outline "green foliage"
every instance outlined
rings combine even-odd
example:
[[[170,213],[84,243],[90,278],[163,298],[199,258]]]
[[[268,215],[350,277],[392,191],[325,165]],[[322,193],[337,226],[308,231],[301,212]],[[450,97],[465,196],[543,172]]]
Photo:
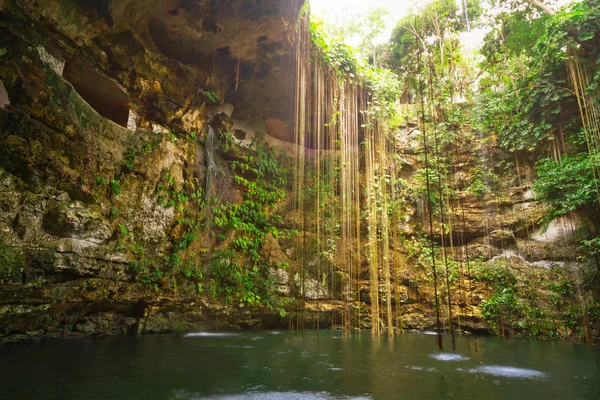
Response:
[[[332,68],[337,71],[342,76],[348,76],[355,79],[358,76],[359,70],[364,69],[356,54],[356,50],[352,47],[346,44],[339,38],[332,37],[326,33],[324,22],[317,19],[313,18],[310,23],[311,38],[313,45],[317,47],[320,51],[322,59]]]
[[[566,63],[569,56],[569,49],[594,46],[591,42],[596,32],[600,32],[600,6],[587,2],[579,2],[553,16],[545,15],[527,19],[520,18],[523,12],[501,15],[498,29],[489,34],[483,50],[488,66],[492,66],[491,73],[481,81],[483,91],[479,100],[481,124],[488,130],[497,134],[499,145],[510,151],[533,151],[542,149],[559,135],[564,135],[566,141],[573,145],[572,151],[581,152],[586,150],[577,102],[572,92],[572,86],[567,77]],[[584,64],[595,63],[595,58],[590,60],[580,57]],[[537,37],[535,45],[530,42]],[[589,89],[595,88],[593,83]]]
[[[491,189],[497,181],[497,176],[489,169],[482,165],[478,165],[473,168],[472,178],[469,183],[467,190],[473,194],[477,197],[481,197],[491,192]]]
[[[123,172],[129,172],[133,170],[136,159],[140,156],[150,154],[154,148],[160,145],[160,143],[163,139],[162,136],[149,133],[145,133],[145,134],[137,138],[136,143],[132,145],[124,151],[123,155],[125,171]]]
[[[466,19],[454,0],[433,0],[399,20],[392,33],[391,44],[390,66],[396,71],[403,81],[402,97],[404,102],[416,103],[421,101],[419,92],[420,82],[427,82],[428,97],[432,97],[435,103],[448,103],[455,93],[464,92],[468,89],[468,79],[462,82],[458,75],[466,75],[471,68],[464,59],[458,34],[467,30]],[[469,15],[470,26],[476,25],[482,13],[480,1],[476,0],[467,0]],[[458,66],[461,72],[457,74]]]
[[[561,268],[554,267],[548,270],[530,270],[525,281],[522,277],[517,279],[518,268],[511,264],[487,262],[471,263],[473,278],[487,284],[491,295],[480,303],[483,316],[496,333],[500,333],[503,326],[511,326],[521,334],[529,336],[546,336],[557,338],[573,334],[582,338],[584,334],[583,315],[588,315],[590,326],[596,323],[592,313],[580,309],[580,300],[577,295],[575,283],[567,277],[566,272]]]
[[[134,243],[129,247],[132,258],[130,262],[130,271],[138,282],[152,286],[157,290],[166,284],[165,279],[169,280],[174,287],[179,279],[194,285],[199,294],[203,291],[203,272],[198,264],[200,260],[197,255],[189,251],[190,246],[196,241],[201,223],[204,217],[202,211],[205,205],[204,193],[201,185],[196,177],[182,182],[180,188],[176,183],[174,176],[163,171],[161,180],[157,187],[157,201],[164,207],[173,207],[178,212],[178,217],[172,230],[174,232],[171,237],[165,238],[167,249],[161,258],[148,256],[140,244]],[[184,135],[190,140],[195,140],[194,132]]]
[[[235,138],[232,132],[228,130],[220,130],[218,136],[218,145],[221,152],[226,153],[227,153],[232,149],[235,142]]]
[[[153,147],[152,143],[148,143],[143,146],[142,151],[143,154],[147,154],[151,152]]]
[[[388,69],[369,66],[361,59],[358,50],[344,43],[342,37],[333,36],[327,32],[327,27],[324,22],[314,18],[310,23],[311,39],[317,55],[331,68],[337,73],[339,78],[351,82],[361,83],[360,85],[371,90],[373,103],[370,112],[389,117],[395,113],[395,103],[400,94],[400,84],[396,75]],[[367,40],[373,41],[373,37]]]
[[[366,13],[353,15],[343,15],[336,24],[329,24],[324,27],[329,36],[337,39],[342,42],[357,38],[361,40],[356,53],[357,58],[364,60],[369,60],[369,64],[375,66],[382,63],[381,56],[387,46],[377,43],[378,38],[384,32],[386,25],[386,20],[389,15],[388,8],[378,7],[372,8]],[[319,20],[313,17],[312,20]]]
[[[119,215],[119,209],[116,207],[112,207],[110,211],[108,216],[110,220],[112,220],[116,219]]]
[[[563,156],[560,163],[549,159],[540,160],[537,165],[538,179],[534,184],[533,188],[538,198],[547,202],[552,206],[552,210],[546,219],[549,220],[575,210],[587,204],[593,204],[597,199],[596,187],[598,183],[593,175],[591,164],[599,161],[597,156],[591,160],[584,152],[573,156]]]
[[[218,104],[221,102],[220,101],[216,93],[212,90],[201,90],[202,93],[207,99],[211,104]]]
[[[281,219],[270,215],[269,208],[281,201],[285,195],[284,189],[287,184],[287,171],[281,167],[279,157],[262,145],[257,145],[240,161],[232,162],[232,169],[236,173],[235,180],[244,193],[244,199],[240,204],[234,203],[212,204],[211,211],[215,226],[220,230],[222,240],[230,231],[233,236],[224,248],[216,252],[209,263],[206,277],[198,262],[198,255],[191,251],[192,244],[196,242],[203,216],[200,212],[206,205],[201,183],[196,179],[184,181],[180,190],[173,175],[165,173],[157,189],[158,202],[166,207],[174,207],[179,214],[174,230],[177,234],[168,239],[168,250],[161,260],[154,260],[145,253],[141,245],[134,243],[129,247],[133,259],[130,263],[130,270],[137,281],[151,286],[158,290],[165,285],[165,278],[174,284],[178,278],[194,284],[198,293],[202,293],[206,286],[204,282],[208,278],[208,290],[215,300],[230,303],[235,300],[251,305],[263,305],[273,308],[281,308],[270,279],[270,261],[261,259],[261,250],[269,233],[277,237],[282,233],[275,226]]]
[[[492,290],[492,296],[482,302],[481,305],[483,316],[493,329],[498,333],[499,324],[504,323],[512,324],[517,321],[521,309],[521,305],[518,297],[517,280],[511,270],[506,265],[491,263],[477,263],[471,268],[475,273],[475,279],[487,282]]]
[[[580,247],[584,254],[579,259],[584,259],[590,257],[597,257],[600,253],[600,237],[596,237],[589,240],[583,240]]]
[[[100,176],[96,176],[95,179],[97,184],[102,185],[106,185],[107,182],[105,177]]]
[[[565,276],[565,271],[559,268],[553,268],[550,273],[549,286],[551,294],[550,300],[555,313],[555,329],[559,329],[563,327],[568,329],[581,339],[585,339],[585,323],[586,319],[591,329],[600,319],[597,311],[598,304],[596,300],[592,300],[584,307],[580,306],[575,283]]]
[[[273,285],[268,268],[260,268],[258,264],[250,268],[244,267],[241,262],[240,256],[230,249],[217,252],[209,265],[209,269],[211,276],[211,280],[209,286],[209,291],[214,299],[222,301],[226,304],[230,304],[235,300],[252,305],[258,305],[266,303],[274,294]]]
[[[210,292],[217,298],[230,303],[234,298],[249,304],[262,304],[274,308],[277,302],[270,278],[270,268],[276,267],[267,260],[262,260],[261,251],[266,242],[267,235],[271,234],[276,238],[285,233],[276,227],[281,221],[281,217],[272,215],[268,210],[284,199],[288,171],[281,166],[280,157],[268,150],[263,143],[253,144],[254,150],[241,161],[232,162],[232,169],[236,174],[234,179],[244,193],[244,199],[240,204],[224,203],[214,209],[213,217],[215,226],[221,231],[220,237],[224,239],[227,232],[232,234],[229,248],[217,253],[210,264],[211,277]]]
[[[371,90],[372,95],[371,100],[371,107],[364,114],[369,114],[378,119],[383,118],[391,119],[397,114],[397,106],[396,102],[401,94],[401,86],[397,75],[388,69],[380,68],[368,69],[364,71],[364,85]]]
[[[479,100],[480,121],[486,130],[497,133],[498,138],[498,144],[503,148],[509,151],[534,151],[537,147],[554,140],[557,133],[557,126],[561,119],[560,113],[565,106],[565,101],[569,102],[570,91],[560,86],[565,84],[566,78],[563,66],[555,75],[551,72],[542,73],[536,68],[530,68],[527,75],[517,79],[516,84],[516,91],[513,85],[498,89],[490,89],[482,93]]]
[[[214,221],[216,226],[223,230],[233,230],[237,233],[233,243],[236,250],[240,250],[250,255],[253,262],[259,262],[260,258],[259,252],[263,245],[266,236],[269,232],[278,238],[279,232],[275,225],[280,222],[280,216],[271,216],[268,212],[268,208],[280,202],[285,196],[284,188],[287,184],[287,171],[282,169],[276,156],[265,148],[264,144],[255,145],[255,153],[246,156],[243,161],[236,161],[232,163],[232,169],[237,173],[234,178],[245,194],[244,199],[240,204],[223,204],[214,210]]]
[[[0,242],[0,282],[9,282],[22,283],[22,271],[24,267],[24,256],[22,251],[16,247],[10,246]]]
[[[118,224],[118,227],[120,232],[122,236],[124,236],[128,235],[129,231],[128,230],[124,225],[120,224]]]
[[[158,291],[158,286],[156,282],[164,275],[159,265],[147,257],[143,247],[138,243],[133,243],[129,249],[133,258],[129,263],[129,272],[134,276],[136,281],[153,287]]]
[[[517,57],[527,53],[533,48],[544,33],[546,23],[548,16],[544,15],[538,18],[531,18],[529,10],[520,10],[513,12],[504,12],[497,15],[495,22],[495,28],[488,33],[485,38],[480,52],[485,57],[485,61],[488,65],[496,63],[504,57],[510,56]]]
[[[121,188],[119,180],[115,179],[112,179],[110,183],[110,186],[113,191],[115,195],[119,195],[121,191]]]
[[[125,165],[129,171],[133,169],[133,164],[135,160],[137,155],[134,149],[127,149],[124,155],[125,163]]]
[[[175,184],[174,177],[167,173],[157,188],[157,201],[164,207],[176,207],[177,211],[182,212],[186,211],[186,207],[189,203],[198,209],[202,209],[204,206],[205,200],[202,186],[196,177],[188,181],[184,181],[181,189],[177,189]]]

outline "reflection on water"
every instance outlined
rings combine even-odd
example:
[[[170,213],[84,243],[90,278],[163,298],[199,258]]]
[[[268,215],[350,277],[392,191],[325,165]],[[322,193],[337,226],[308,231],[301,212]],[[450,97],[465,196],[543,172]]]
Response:
[[[191,332],[193,333],[188,333],[183,336],[186,337],[233,337],[240,336],[240,334],[238,333],[216,332]]]
[[[451,353],[435,353],[430,355],[431,358],[441,361],[465,361],[469,359],[470,358],[461,354]]]
[[[523,399],[525,393],[528,400],[569,399],[600,399],[600,349],[563,343],[478,337],[478,352],[470,351],[466,337],[457,337],[457,352],[440,352],[436,350],[436,338],[425,334],[408,333],[392,338],[373,338],[367,333],[349,338],[339,338],[339,332],[323,331],[305,331],[304,335],[267,331],[232,333],[205,332],[137,337],[110,337],[81,340],[58,340],[0,347],[0,399],[125,400],[264,399],[417,399],[496,400]]]
[[[284,399],[289,400],[370,400],[370,397],[362,397],[332,396],[331,394],[323,392],[318,393],[306,392],[264,392],[248,393],[236,395],[231,395],[203,396],[195,394],[190,394],[182,391],[178,391],[168,400],[280,400]]]
[[[468,372],[475,373],[483,373],[491,375],[501,376],[505,377],[528,378],[544,378],[548,375],[539,371],[527,369],[515,368],[516,367],[497,366],[484,366],[472,369]]]

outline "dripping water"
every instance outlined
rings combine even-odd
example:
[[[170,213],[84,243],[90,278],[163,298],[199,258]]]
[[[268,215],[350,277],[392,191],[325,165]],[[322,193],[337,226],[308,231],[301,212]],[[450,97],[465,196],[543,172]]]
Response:
[[[217,169],[215,161],[215,145],[216,135],[215,131],[213,127],[209,125],[207,135],[205,140],[206,162],[207,171],[206,172],[206,182],[205,195],[207,200],[213,196],[214,188],[214,183],[216,179],[217,175]]]

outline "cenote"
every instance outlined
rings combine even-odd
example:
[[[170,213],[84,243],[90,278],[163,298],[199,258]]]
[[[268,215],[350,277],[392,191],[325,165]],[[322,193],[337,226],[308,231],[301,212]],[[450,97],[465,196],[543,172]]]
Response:
[[[476,353],[474,338],[457,337],[457,352],[438,352],[433,335],[411,332],[391,338],[374,338],[366,332],[359,336],[343,339],[338,331],[305,331],[304,336],[283,331],[260,331],[256,332],[224,333],[207,332],[74,340],[57,340],[7,346],[2,349],[2,399],[141,399],[145,400],[224,399],[556,399],[597,399],[600,394],[600,353],[597,348],[550,341],[478,337]]]
[[[600,399],[600,0],[0,0],[0,400],[374,399]]]

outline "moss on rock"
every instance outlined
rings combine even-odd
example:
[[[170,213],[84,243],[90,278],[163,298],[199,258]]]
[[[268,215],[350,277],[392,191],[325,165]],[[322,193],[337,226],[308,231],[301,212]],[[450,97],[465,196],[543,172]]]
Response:
[[[3,281],[22,283],[22,273],[24,266],[24,257],[22,251],[18,248],[4,244],[0,242],[0,282]]]

